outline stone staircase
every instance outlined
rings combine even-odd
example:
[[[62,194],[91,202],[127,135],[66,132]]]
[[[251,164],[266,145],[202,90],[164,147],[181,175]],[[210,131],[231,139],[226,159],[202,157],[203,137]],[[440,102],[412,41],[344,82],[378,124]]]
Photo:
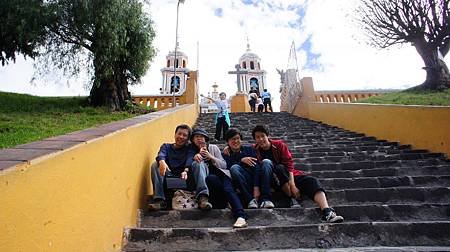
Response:
[[[302,200],[300,209],[284,208],[247,210],[249,227],[242,229],[232,229],[233,218],[229,209],[215,209],[209,212],[193,211],[163,211],[144,214],[136,228],[125,229],[127,243],[123,251],[210,251],[249,250],[279,250],[319,248],[351,248],[356,251],[450,251],[450,161],[441,153],[430,153],[425,150],[412,150],[409,146],[377,139],[324,124],[296,117],[286,113],[231,113],[232,126],[241,130],[247,143],[252,143],[251,130],[256,124],[265,124],[269,126],[272,138],[285,140],[293,154],[297,167],[319,178],[327,192],[329,202],[340,215],[344,216],[345,222],[338,224],[327,224],[319,222],[319,209],[308,199]],[[214,114],[201,114],[196,125],[205,129],[213,139],[214,129]],[[226,143],[211,141],[223,148]]]

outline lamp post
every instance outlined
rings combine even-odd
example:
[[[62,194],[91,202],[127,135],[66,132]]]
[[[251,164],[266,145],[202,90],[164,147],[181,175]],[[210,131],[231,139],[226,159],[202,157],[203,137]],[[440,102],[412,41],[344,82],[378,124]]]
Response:
[[[180,3],[184,3],[186,1],[184,0],[178,0],[177,6],[176,23],[176,38],[174,54],[174,70],[173,83],[173,87],[172,91],[173,95],[173,106],[171,107],[176,107],[175,88],[176,88],[177,80],[176,70],[177,66],[177,57],[178,39],[178,19],[179,9]],[[181,79],[180,80],[181,82]]]

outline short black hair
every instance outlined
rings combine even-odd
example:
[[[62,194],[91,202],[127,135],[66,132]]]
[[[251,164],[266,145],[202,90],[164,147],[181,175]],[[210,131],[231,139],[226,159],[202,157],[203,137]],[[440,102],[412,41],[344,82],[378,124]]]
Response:
[[[267,89],[264,89],[264,92],[267,92]]]
[[[188,139],[190,139],[192,132],[192,131],[191,127],[185,124],[180,124],[182,125],[178,125],[175,130],[175,132],[176,134],[179,129],[184,129],[188,130]]]
[[[226,142],[230,139],[237,135],[239,135],[241,140],[243,139],[241,132],[238,129],[234,128],[229,128],[224,137],[224,139]]]
[[[255,133],[257,132],[261,132],[267,135],[268,137],[269,135],[269,131],[267,127],[263,125],[257,125],[253,128],[252,132],[252,136],[254,140],[255,138]]]

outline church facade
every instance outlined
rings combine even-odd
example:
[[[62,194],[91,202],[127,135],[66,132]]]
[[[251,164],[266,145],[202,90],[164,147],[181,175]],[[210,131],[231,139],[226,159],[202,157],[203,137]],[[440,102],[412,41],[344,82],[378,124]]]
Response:
[[[249,93],[253,87],[259,94],[266,88],[266,71],[261,68],[261,60],[259,56],[251,51],[249,43],[248,42],[246,51],[239,59],[239,66],[243,73],[240,76],[240,81],[238,91],[245,93]]]
[[[176,61],[175,58],[175,50],[170,52],[166,57],[166,63],[165,67],[161,69],[162,77],[162,87],[160,90],[160,94],[172,94],[175,90],[175,94],[183,94],[186,89],[186,83],[189,76],[188,75],[190,69],[187,68],[188,63],[188,59],[187,55],[183,52],[179,50],[177,45],[176,56]],[[176,65],[176,67],[173,66]]]

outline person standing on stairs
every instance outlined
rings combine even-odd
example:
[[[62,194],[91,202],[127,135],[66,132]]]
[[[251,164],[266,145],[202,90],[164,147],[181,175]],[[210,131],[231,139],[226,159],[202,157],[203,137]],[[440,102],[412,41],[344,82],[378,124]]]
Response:
[[[218,111],[216,115],[216,126],[215,139],[218,141],[222,140],[221,139],[221,135],[225,136],[226,132],[230,126],[231,125],[230,118],[228,112],[228,103],[226,99],[226,94],[222,91],[219,95],[220,99],[216,100],[215,100],[210,97],[206,97],[202,95],[200,95],[200,96],[210,100],[216,104]]]
[[[256,104],[258,96],[258,94],[256,90],[252,87],[249,93],[249,101],[248,99],[249,105],[250,107],[252,112],[256,112]]]
[[[261,200],[261,208],[273,208],[274,204],[271,202],[270,185],[264,185],[267,187],[261,188],[260,178],[262,174],[261,168],[257,159],[255,150],[250,146],[242,146],[242,135],[240,131],[231,127],[226,135],[227,147],[224,148],[223,155],[231,174],[233,182],[236,184],[244,199],[247,204],[247,208],[251,209],[255,209],[259,207],[258,200]],[[261,196],[261,191],[263,192]]]
[[[183,124],[177,126],[175,130],[174,143],[166,143],[162,144],[159,151],[155,162],[151,165],[150,169],[148,181],[152,181],[153,189],[153,197],[150,199],[150,192],[146,193],[149,195],[148,204],[149,210],[156,210],[165,209],[167,206],[165,195],[166,176],[171,176],[182,177],[180,178],[187,181],[188,177],[189,169],[191,166],[195,152],[188,142],[192,131],[188,125]]]
[[[316,178],[308,175],[305,172],[295,169],[293,159],[287,145],[281,140],[277,140],[269,139],[269,131],[264,125],[256,125],[252,131],[252,136],[256,143],[254,147],[256,151],[258,160],[261,162],[263,173],[269,172],[271,176],[276,176],[280,183],[279,183],[286,195],[292,198],[294,203],[299,200],[302,193],[306,195],[320,207],[322,216],[321,220],[325,222],[334,223],[342,222],[345,219],[341,216],[337,215],[334,209],[330,208],[328,204],[325,192],[320,183]],[[262,184],[267,183],[263,179]],[[265,174],[262,178],[265,178]]]
[[[271,94],[266,90],[268,89],[264,89],[262,93],[261,92],[261,97],[262,97],[265,110],[265,112],[268,112],[268,107],[270,107],[270,111],[273,112],[271,101]]]
[[[212,209],[212,205],[209,201],[209,191],[206,179],[209,173],[223,178],[221,182],[226,181],[225,177],[231,180],[230,172],[226,168],[226,163],[221,154],[219,147],[213,144],[209,144],[209,139],[206,130],[199,128],[193,130],[191,140],[196,153],[193,158],[192,166],[192,172],[195,176],[196,190],[196,196],[199,209],[204,210],[208,210]]]

